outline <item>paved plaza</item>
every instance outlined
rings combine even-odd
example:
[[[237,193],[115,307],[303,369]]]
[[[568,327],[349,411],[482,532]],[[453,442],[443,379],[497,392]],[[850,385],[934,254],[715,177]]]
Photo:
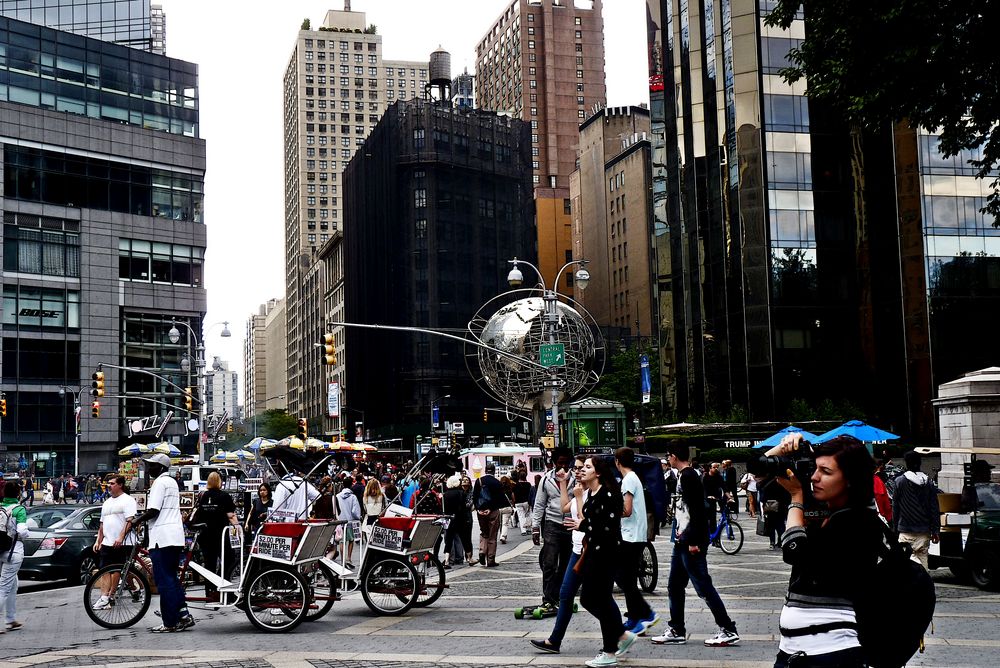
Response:
[[[127,631],[108,631],[93,624],[82,609],[82,587],[71,587],[21,594],[18,598],[19,615],[25,629],[0,636],[0,646],[8,666],[114,666],[118,668],[169,666],[236,668],[324,668],[444,666],[581,666],[599,650],[600,636],[597,622],[583,610],[574,617],[561,655],[538,654],[528,645],[528,638],[545,638],[553,620],[514,620],[512,608],[538,601],[541,581],[537,563],[538,549],[516,534],[502,552],[498,569],[468,568],[448,570],[449,589],[435,605],[396,617],[379,617],[370,612],[358,594],[348,594],[326,617],[285,634],[256,633],[242,611],[196,612],[197,627],[179,634],[153,635],[147,630],[159,622],[151,610],[143,621]],[[728,557],[713,547],[710,551],[710,571],[743,639],[739,647],[705,648],[701,642],[716,631],[708,610],[689,587],[688,594],[688,645],[657,647],[642,638],[620,663],[624,666],[730,666],[742,668],[771,666],[777,645],[777,624],[789,573],[778,552],[771,552],[765,539],[750,534],[741,553]],[[985,592],[955,581],[946,570],[934,572],[939,602],[926,653],[911,661],[910,666],[995,666],[1000,663],[1000,594]],[[652,631],[662,632],[667,615],[665,571],[670,545],[662,538],[655,543],[661,562],[660,582],[650,601],[664,618]],[[892,586],[885,585],[886,615],[892,614]]]

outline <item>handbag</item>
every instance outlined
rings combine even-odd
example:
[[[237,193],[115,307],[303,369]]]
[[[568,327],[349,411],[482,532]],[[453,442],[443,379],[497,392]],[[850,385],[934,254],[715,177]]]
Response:
[[[756,528],[755,533],[759,536],[766,536],[768,535],[766,518],[763,513],[762,513],[757,516],[756,523]]]

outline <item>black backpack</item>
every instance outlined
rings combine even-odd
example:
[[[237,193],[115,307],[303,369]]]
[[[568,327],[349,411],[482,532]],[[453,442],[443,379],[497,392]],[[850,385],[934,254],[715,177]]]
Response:
[[[912,560],[910,546],[899,543],[896,534],[883,524],[884,551],[876,568],[874,579],[865,599],[856,603],[859,639],[871,668],[902,668],[921,647],[924,635],[932,621],[936,600],[934,583],[921,564]]]

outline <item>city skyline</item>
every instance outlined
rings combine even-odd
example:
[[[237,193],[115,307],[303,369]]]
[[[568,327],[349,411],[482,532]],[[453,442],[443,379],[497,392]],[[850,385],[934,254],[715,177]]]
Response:
[[[216,33],[233,18],[226,6],[182,0],[162,0],[170,25],[168,55],[199,64],[202,137],[209,141],[208,172],[206,179],[206,222],[209,240],[206,263],[206,285],[209,296],[206,324],[226,320],[238,331],[260,304],[274,297],[284,297],[282,123],[282,76],[304,17],[318,27],[328,9],[343,9],[341,0],[302,3],[293,7],[272,6],[266,14],[240,15],[241,44],[249,47],[238,68],[233,68],[233,52],[218,48]],[[455,0],[437,0],[420,5],[394,0],[367,0],[353,3],[352,10],[365,12],[383,37],[388,59],[424,59],[440,45],[452,54],[453,74],[475,67],[475,47],[507,2],[493,1],[471,5]],[[642,39],[645,7],[641,0],[618,0],[612,9],[604,8],[606,70],[627,73],[607,78],[609,105],[635,105],[647,102],[645,50]],[[242,336],[224,340],[211,336],[206,339],[207,353],[231,360],[242,377]],[[440,30],[412,30],[425,16],[440,23]],[[232,100],[249,96],[256,102],[240,104],[240,114],[233,114]],[[442,17],[461,16],[461,26]]]

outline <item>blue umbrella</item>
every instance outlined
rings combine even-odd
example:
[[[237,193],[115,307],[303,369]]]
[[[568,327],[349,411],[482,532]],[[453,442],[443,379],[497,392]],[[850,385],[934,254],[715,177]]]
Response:
[[[759,449],[773,447],[780,444],[781,440],[788,434],[797,432],[802,434],[804,439],[811,442],[816,442],[820,438],[814,434],[793,425],[790,425],[755,445],[754,448]]]
[[[814,442],[824,442],[843,435],[851,436],[862,442],[873,442],[899,439],[900,437],[891,433],[869,425],[862,421],[858,420],[851,420],[838,427],[823,434],[818,437]]]

